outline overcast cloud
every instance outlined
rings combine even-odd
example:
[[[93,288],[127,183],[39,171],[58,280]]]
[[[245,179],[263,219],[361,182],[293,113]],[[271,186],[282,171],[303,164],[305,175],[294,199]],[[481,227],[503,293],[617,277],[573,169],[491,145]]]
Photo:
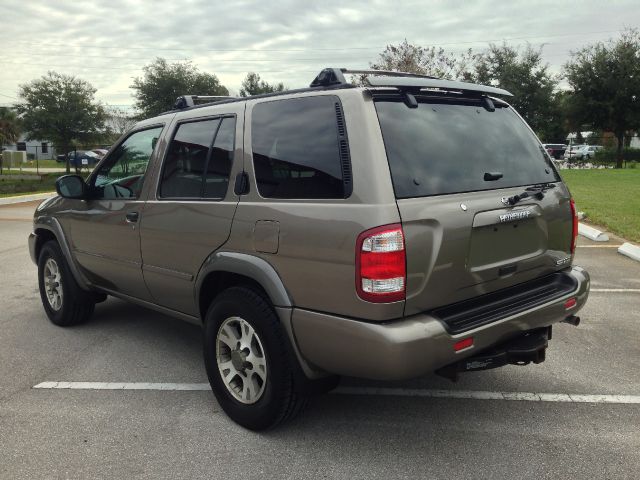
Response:
[[[638,1],[494,1],[410,1],[390,0],[301,2],[268,0],[256,1],[234,1],[188,0],[165,2],[117,0],[103,1],[90,0],[72,1],[0,0],[0,105],[16,102],[18,85],[43,75],[48,70],[75,75],[90,82],[98,89],[97,99],[113,105],[132,105],[131,79],[142,74],[141,68],[158,56],[173,60],[190,59],[202,70],[216,75],[233,92],[237,92],[246,73],[253,70],[270,82],[282,81],[291,88],[307,86],[318,71],[327,66],[367,67],[388,44],[400,43],[406,37],[409,42],[426,46],[441,45],[447,50],[458,51],[470,48],[481,52],[489,42],[543,45],[544,58],[556,72],[567,59],[569,51],[591,42],[617,36],[622,28],[640,26],[640,9]]]

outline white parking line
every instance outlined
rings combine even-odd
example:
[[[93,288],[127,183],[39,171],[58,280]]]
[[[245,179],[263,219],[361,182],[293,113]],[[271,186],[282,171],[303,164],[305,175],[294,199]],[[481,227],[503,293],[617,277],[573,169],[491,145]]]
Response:
[[[135,382],[43,382],[32,387],[36,389],[68,389],[91,390],[152,390],[175,391],[206,391],[211,389],[209,383],[157,383]]]
[[[590,292],[611,293],[639,293],[640,289],[630,288],[592,288],[591,287]]]
[[[587,403],[633,404],[640,404],[640,395],[615,395],[548,393],[473,391],[388,388],[366,387],[340,387],[331,393],[347,395],[388,396],[441,398],[484,400],[527,401]],[[131,382],[57,382],[49,381],[35,385],[33,389],[64,389],[87,390],[124,390],[187,391],[210,391],[209,383],[159,383]]]
[[[394,388],[355,387],[341,387],[333,391],[338,394],[353,395],[386,396],[422,397],[435,398],[450,398],[484,400],[531,401],[585,403],[640,404],[640,395],[602,395],[580,394],[546,393],[520,392],[501,392],[479,391],[449,390],[410,389]]]
[[[576,248],[618,248],[622,245],[621,244],[615,245],[604,244],[606,245],[576,245]]]

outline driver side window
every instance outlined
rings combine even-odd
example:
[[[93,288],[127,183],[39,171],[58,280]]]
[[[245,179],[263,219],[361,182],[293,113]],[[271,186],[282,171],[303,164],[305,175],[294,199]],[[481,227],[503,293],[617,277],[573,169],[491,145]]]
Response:
[[[142,187],[144,177],[149,161],[161,132],[162,126],[133,133],[110,154],[107,162],[102,165],[94,178],[93,187],[95,198],[104,199],[134,199],[139,197]]]

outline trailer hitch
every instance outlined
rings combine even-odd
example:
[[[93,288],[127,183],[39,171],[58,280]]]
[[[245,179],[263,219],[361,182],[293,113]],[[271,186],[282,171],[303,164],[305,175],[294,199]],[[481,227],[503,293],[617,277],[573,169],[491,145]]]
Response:
[[[478,371],[496,368],[509,364],[524,365],[531,363],[539,364],[545,360],[545,353],[548,346],[548,341],[551,337],[551,326],[528,331],[506,342],[483,351],[478,354],[438,369],[435,373],[456,382],[460,373]]]

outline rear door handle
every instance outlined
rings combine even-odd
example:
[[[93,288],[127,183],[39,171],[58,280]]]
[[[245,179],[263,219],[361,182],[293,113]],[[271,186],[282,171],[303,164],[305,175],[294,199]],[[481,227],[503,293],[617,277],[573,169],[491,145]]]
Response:
[[[134,223],[138,221],[139,216],[139,212],[136,211],[126,212],[126,221],[132,223]]]

